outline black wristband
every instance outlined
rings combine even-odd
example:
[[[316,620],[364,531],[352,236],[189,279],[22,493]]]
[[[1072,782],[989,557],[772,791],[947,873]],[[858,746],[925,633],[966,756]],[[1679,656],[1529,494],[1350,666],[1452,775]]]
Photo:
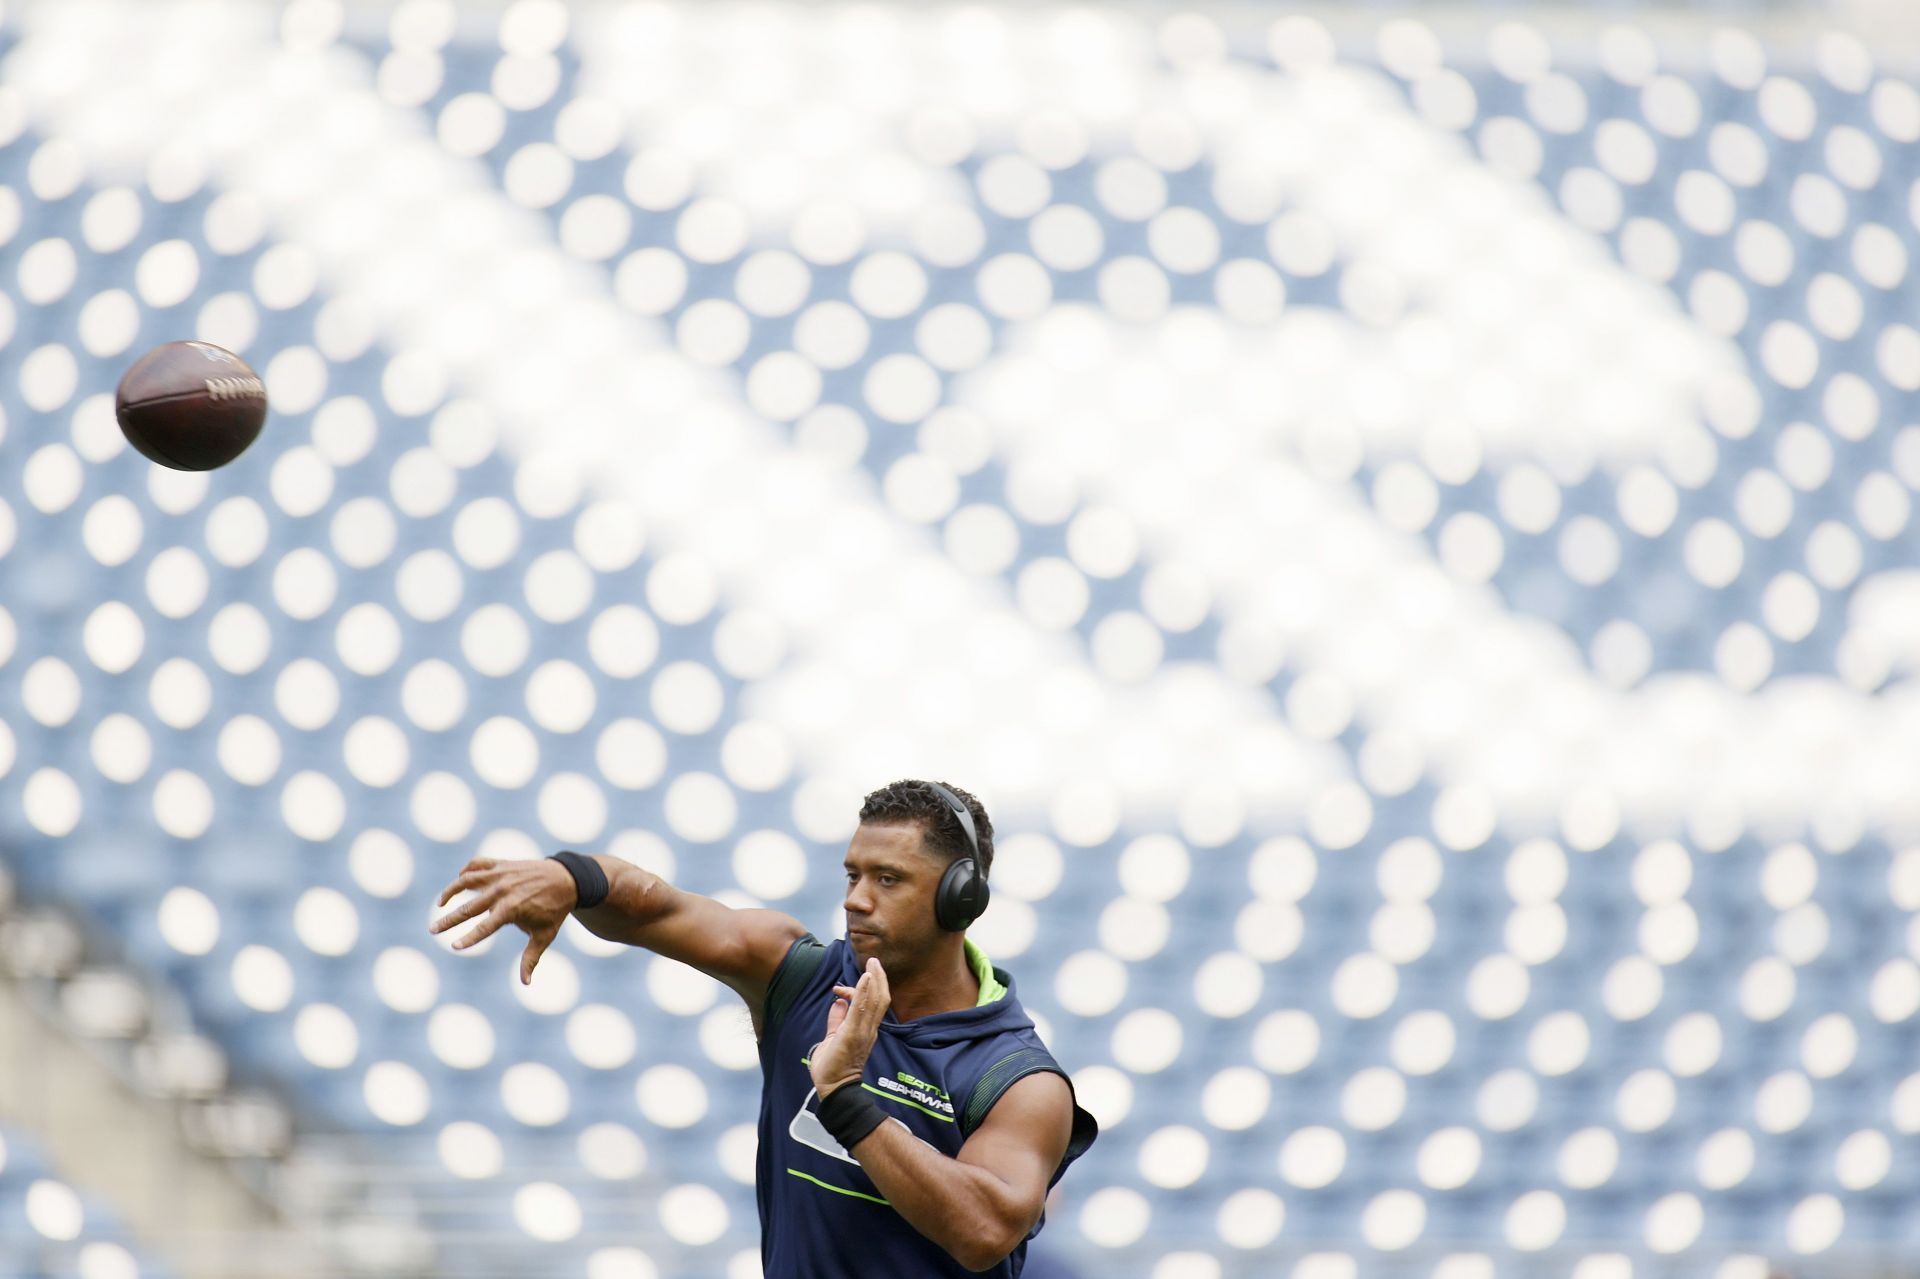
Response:
[[[570,851],[563,851],[548,858],[561,864],[573,879],[577,895],[575,910],[592,908],[603,903],[609,892],[609,880],[604,870],[593,857]]]
[[[821,1124],[842,1148],[850,1152],[856,1144],[884,1122],[886,1117],[857,1081],[840,1086],[819,1101],[819,1119]]]

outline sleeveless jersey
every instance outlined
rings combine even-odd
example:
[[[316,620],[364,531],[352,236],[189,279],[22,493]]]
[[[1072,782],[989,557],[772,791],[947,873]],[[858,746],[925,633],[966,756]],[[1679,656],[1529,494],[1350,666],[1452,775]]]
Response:
[[[876,1276],[1018,1279],[1028,1244],[1045,1219],[1003,1260],[985,1272],[970,1272],[896,1213],[858,1163],[821,1126],[807,1060],[811,1049],[824,1037],[835,984],[851,986],[859,979],[856,961],[843,939],[824,946],[812,934],[795,941],[772,981],[763,1008],[760,1054],[763,1082],[756,1177],[764,1279],[872,1279]],[[952,1158],[1011,1084],[1035,1072],[1067,1073],[1054,1061],[1016,998],[1011,975],[994,968],[1006,992],[992,1002],[904,1022],[885,1015],[861,1083],[885,1114]],[[1049,1185],[1092,1144],[1098,1130],[1092,1116],[1075,1104],[1072,1139]]]

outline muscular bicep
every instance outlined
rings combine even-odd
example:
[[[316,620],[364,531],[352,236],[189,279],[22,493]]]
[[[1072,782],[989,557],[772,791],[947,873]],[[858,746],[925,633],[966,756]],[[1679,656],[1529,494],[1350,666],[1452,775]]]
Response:
[[[647,887],[648,893],[661,895],[659,900],[648,903],[644,924],[629,926],[619,938],[690,966],[734,989],[757,1012],[774,974],[794,941],[807,933],[795,918],[782,912],[763,909],[736,909],[712,898],[679,889],[656,878]],[[605,936],[594,917],[607,910],[605,906],[581,912],[582,922]]]
[[[1052,1176],[1066,1154],[1072,1134],[1073,1106],[1071,1089],[1063,1076],[1047,1071],[1026,1076],[1013,1084],[994,1106],[960,1151],[957,1159],[990,1172],[1007,1186],[1025,1214],[1018,1237],[1024,1237],[1039,1219]]]

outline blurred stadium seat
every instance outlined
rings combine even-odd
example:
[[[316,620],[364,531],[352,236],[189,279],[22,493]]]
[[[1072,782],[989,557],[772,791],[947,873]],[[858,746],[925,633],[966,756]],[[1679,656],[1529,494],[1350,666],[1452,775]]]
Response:
[[[49,1171],[39,1149],[19,1132],[0,1131],[0,1274],[9,1279],[159,1279],[172,1273],[128,1247],[128,1240],[107,1211],[86,1199]]]

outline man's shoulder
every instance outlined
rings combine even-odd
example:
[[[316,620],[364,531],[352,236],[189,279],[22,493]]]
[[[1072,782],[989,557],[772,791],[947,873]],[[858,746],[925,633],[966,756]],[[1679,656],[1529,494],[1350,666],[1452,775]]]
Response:
[[[820,978],[822,972],[840,961],[836,949],[844,951],[845,941],[837,940],[823,943],[810,931],[793,940],[770,981],[764,1005],[762,1032],[762,1043],[771,1043],[790,1014]]]
[[[1036,1075],[1056,1075],[1064,1085],[1064,1101],[1073,1109],[1075,1140],[1069,1154],[1076,1158],[1092,1141],[1098,1130],[1090,1115],[1078,1105],[1070,1073],[1059,1063],[1029,1018],[1015,1005],[1010,1011],[1017,1015],[1017,1022],[999,1033],[985,1038],[974,1045],[977,1075],[962,1099],[959,1117],[963,1132],[971,1133],[984,1121],[988,1113],[1019,1083]]]

